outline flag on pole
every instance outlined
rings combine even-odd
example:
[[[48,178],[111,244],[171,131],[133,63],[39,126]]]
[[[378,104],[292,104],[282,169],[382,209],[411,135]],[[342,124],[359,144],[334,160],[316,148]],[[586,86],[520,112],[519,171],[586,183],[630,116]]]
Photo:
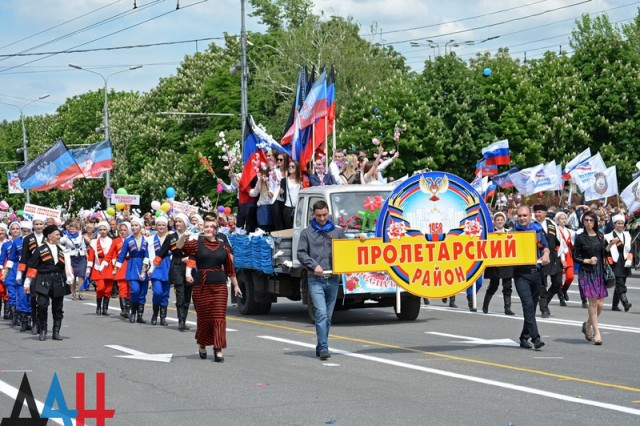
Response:
[[[76,162],[73,156],[62,140],[58,140],[55,144],[42,154],[35,159],[18,170],[17,173],[23,189],[30,189],[36,191],[43,191],[51,189],[63,184],[75,176],[82,175],[82,171]]]
[[[24,191],[20,184],[20,180],[16,172],[14,171],[7,171],[8,189],[8,193],[11,194],[15,194],[24,193]]]
[[[316,120],[327,115],[327,85],[326,70],[323,70],[321,74],[313,84],[302,105],[299,112],[300,122],[300,129],[304,129],[314,124]]]
[[[578,164],[574,168],[570,173],[571,176],[574,180],[581,191],[585,192],[592,182],[594,175],[598,172],[602,172],[606,170],[606,166],[599,152],[597,154]]]
[[[616,166],[612,166],[603,171],[595,173],[591,183],[584,192],[585,201],[589,201],[606,198],[610,196],[614,196],[618,194],[618,187],[616,171]]]
[[[629,212],[633,212],[640,209],[640,177],[637,177],[630,185],[626,187],[620,195],[620,199],[625,203]]]
[[[576,168],[576,166],[590,158],[592,155],[589,147],[575,157],[566,165],[562,175],[563,180],[569,180],[571,177],[570,172]]]
[[[514,185],[510,178],[510,175],[519,171],[518,167],[514,167],[509,170],[496,175],[491,177],[491,180],[495,183],[501,188],[513,188]]]
[[[510,162],[510,158],[509,143],[507,139],[498,141],[491,144],[487,147],[482,149],[482,153],[487,165],[508,165]]]
[[[110,140],[104,140],[86,147],[80,147],[70,151],[75,159],[76,163],[81,167],[81,176],[88,178],[95,178],[99,176],[104,172],[112,170],[113,164],[112,146]]]
[[[243,140],[243,168],[241,176],[239,180],[239,189],[242,191],[246,191],[254,177],[256,177],[261,166],[267,163],[266,157],[263,151],[259,146],[259,141],[255,134],[251,125],[251,120],[247,117],[245,128],[245,134]]]
[[[476,163],[476,167],[475,174],[482,173],[483,176],[494,176],[498,174],[498,166],[496,165],[490,165],[486,164],[486,160],[483,159]]]

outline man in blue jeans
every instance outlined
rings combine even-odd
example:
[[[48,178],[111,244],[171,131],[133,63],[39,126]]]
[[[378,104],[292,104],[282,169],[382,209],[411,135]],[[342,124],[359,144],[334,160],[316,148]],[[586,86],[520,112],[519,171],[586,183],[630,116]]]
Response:
[[[338,294],[339,284],[339,276],[332,274],[333,265],[332,258],[332,242],[334,238],[341,239],[346,238],[342,229],[335,226],[329,218],[329,210],[326,201],[320,200],[313,204],[313,217],[309,226],[301,232],[297,251],[298,261],[307,268],[309,298],[314,307],[317,339],[316,354],[321,360],[329,359],[328,339],[332,316]]]

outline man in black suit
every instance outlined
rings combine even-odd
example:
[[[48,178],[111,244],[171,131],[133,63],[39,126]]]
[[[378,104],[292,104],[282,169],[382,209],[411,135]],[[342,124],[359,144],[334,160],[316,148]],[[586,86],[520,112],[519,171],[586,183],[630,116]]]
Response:
[[[548,306],[554,295],[558,294],[562,306],[566,306],[561,290],[562,285],[562,277],[563,269],[561,260],[558,254],[558,249],[561,244],[556,223],[547,217],[547,207],[543,204],[537,204],[533,206],[535,219],[542,227],[547,241],[550,252],[549,258],[550,263],[543,268],[543,279],[540,296],[539,304],[542,318],[549,318],[550,312]],[[547,278],[549,278],[551,284],[547,290]]]

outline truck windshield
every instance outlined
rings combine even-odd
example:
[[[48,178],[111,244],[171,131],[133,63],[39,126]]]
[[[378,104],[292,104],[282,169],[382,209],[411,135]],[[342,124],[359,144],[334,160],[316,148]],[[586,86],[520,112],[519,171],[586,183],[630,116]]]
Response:
[[[376,191],[372,190],[371,192],[345,192],[335,193],[331,195],[332,221],[337,225],[343,228],[345,233],[374,232],[380,208],[391,191]]]

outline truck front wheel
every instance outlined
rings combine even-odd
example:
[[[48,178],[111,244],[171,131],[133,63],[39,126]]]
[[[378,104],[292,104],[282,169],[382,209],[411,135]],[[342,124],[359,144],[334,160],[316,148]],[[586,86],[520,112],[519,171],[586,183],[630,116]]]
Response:
[[[394,310],[399,321],[411,321],[416,320],[419,314],[421,307],[421,299],[418,297],[411,294],[403,294],[401,298],[401,311],[397,312],[396,306],[394,303]]]
[[[237,305],[239,312],[244,315],[254,315],[260,313],[261,304],[255,301],[254,294],[254,286],[251,271],[243,270],[237,272],[237,278],[238,284],[242,293],[242,298],[238,298]]]

